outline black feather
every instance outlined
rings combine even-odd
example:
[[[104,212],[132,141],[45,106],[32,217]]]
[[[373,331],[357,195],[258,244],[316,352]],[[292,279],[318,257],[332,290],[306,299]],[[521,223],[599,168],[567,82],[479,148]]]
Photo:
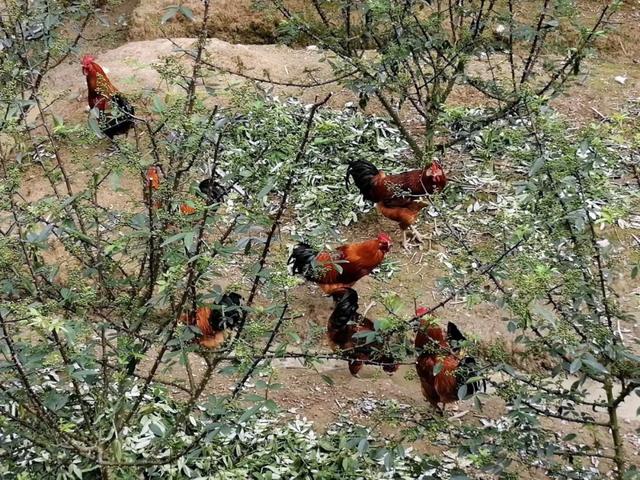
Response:
[[[111,112],[101,112],[99,120],[102,132],[112,140],[114,136],[126,134],[134,125],[134,121],[131,115],[135,115],[135,110],[133,106],[124,96],[119,93],[115,93],[110,100],[112,107]]]
[[[303,275],[308,280],[312,280],[315,278],[314,271],[314,266],[316,257],[318,254],[317,250],[316,250],[309,245],[301,242],[293,250],[291,255],[288,260],[288,264],[292,265],[292,273]]]
[[[466,340],[466,338],[454,323],[448,321],[447,330],[447,339],[451,347],[451,350],[455,353],[459,352],[460,348],[459,343],[460,343]]]
[[[222,296],[220,301],[212,309],[209,321],[211,328],[216,331],[221,331],[227,329],[233,328],[241,323],[242,317],[242,306],[243,300],[242,296],[234,292],[226,293]]]
[[[227,192],[226,189],[216,182],[214,178],[209,178],[204,180],[199,183],[199,189],[205,196],[209,205],[216,203],[220,203],[223,199]]]
[[[346,326],[349,322],[353,320],[357,313],[359,307],[358,302],[358,295],[356,291],[350,288],[333,293],[332,295],[334,302],[334,310],[329,321],[341,326]]]
[[[373,194],[373,179],[381,172],[371,163],[364,160],[358,160],[350,163],[347,169],[345,180],[346,187],[349,188],[349,177],[351,177],[365,200],[376,202],[377,200]]]
[[[486,383],[480,380],[468,383],[467,382],[470,378],[478,376],[477,368],[477,364],[474,358],[470,357],[464,357],[460,362],[455,373],[458,386],[467,385],[467,395],[471,395],[481,390],[481,383],[484,383],[484,390],[486,390]]]

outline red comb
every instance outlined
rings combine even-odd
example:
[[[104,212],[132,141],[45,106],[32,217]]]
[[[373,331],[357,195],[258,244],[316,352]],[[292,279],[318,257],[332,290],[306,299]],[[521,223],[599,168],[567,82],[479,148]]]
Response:
[[[81,63],[83,67],[87,67],[91,65],[91,64],[95,62],[95,57],[94,57],[91,55],[84,55],[82,58]]]
[[[416,316],[421,317],[425,315],[430,311],[429,308],[425,307],[418,307],[415,312]]]
[[[389,235],[383,232],[380,232],[377,238],[379,242],[391,244],[391,239]]]

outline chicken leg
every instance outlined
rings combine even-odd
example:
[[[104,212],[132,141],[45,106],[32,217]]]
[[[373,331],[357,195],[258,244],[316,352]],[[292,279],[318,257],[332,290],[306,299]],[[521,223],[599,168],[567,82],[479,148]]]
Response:
[[[403,229],[403,240],[402,245],[405,250],[409,250],[412,246],[424,243],[424,236],[418,232],[415,226],[411,225],[409,228],[411,231],[411,239],[407,239],[407,231]],[[411,243],[415,240],[416,243]]]

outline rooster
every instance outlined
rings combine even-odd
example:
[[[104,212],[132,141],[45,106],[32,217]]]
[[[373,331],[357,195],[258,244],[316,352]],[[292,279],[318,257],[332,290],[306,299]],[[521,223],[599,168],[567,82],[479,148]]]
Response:
[[[323,251],[319,252],[306,243],[299,243],[294,249],[288,261],[292,266],[292,273],[302,275],[308,280],[318,284],[327,295],[354,285],[360,279],[369,274],[382,263],[386,253],[391,249],[391,239],[386,233],[380,233],[376,239],[344,245],[337,248],[335,253]]]
[[[377,210],[384,216],[398,223],[403,233],[403,248],[408,249],[407,229],[411,230],[414,240],[422,243],[422,237],[417,231],[414,225],[420,212],[427,204],[418,197],[440,191],[445,187],[447,180],[444,172],[439,164],[434,161],[429,167],[409,171],[394,175],[387,175],[368,161],[359,160],[350,163],[346,175],[345,183],[349,188],[349,177],[351,177],[365,199],[376,204]]]
[[[327,329],[327,335],[334,349],[340,351],[343,357],[349,360],[349,372],[356,377],[364,364],[381,364],[384,371],[390,374],[394,373],[399,367],[392,356],[383,352],[380,343],[366,336],[369,332],[373,338],[377,335],[373,322],[369,319],[358,313],[358,293],[354,290],[349,288],[333,292],[334,310],[329,319]],[[362,334],[355,338],[355,334]]]
[[[422,391],[425,398],[438,412],[443,413],[447,403],[452,403],[459,400],[459,389],[466,384],[466,393],[471,395],[479,391],[481,387],[480,380],[467,383],[469,379],[477,376],[475,359],[469,356],[460,358],[460,348],[459,343],[467,339],[453,322],[448,322],[446,335],[440,326],[431,324],[428,319],[424,318],[420,322],[419,329],[415,339],[415,347],[420,353],[416,362],[416,370],[421,382]],[[427,309],[423,307],[416,311],[416,316],[421,317],[428,313]]]
[[[207,205],[213,205],[222,201],[227,193],[227,189],[218,184],[215,179],[212,177],[201,181],[198,186],[198,189],[204,197]],[[190,215],[196,212],[195,208],[186,204],[181,204],[180,208],[180,212],[185,215]]]
[[[212,308],[208,307],[200,307],[196,309],[195,315],[189,314],[185,314],[181,317],[181,321],[189,325],[196,325],[200,331],[197,341],[200,345],[206,348],[213,349],[221,345],[225,341],[225,336],[224,332],[239,325],[242,319],[242,303],[243,301],[242,296],[234,292],[223,294],[217,305]]]
[[[89,108],[98,110],[98,120],[101,130],[108,138],[113,139],[114,136],[126,134],[134,124],[133,117],[135,113],[134,108],[124,95],[117,90],[109,80],[101,66],[96,63],[94,57],[86,54],[82,59],[82,70],[87,80],[88,96],[88,100]]]
[[[204,197],[207,205],[212,205],[221,202],[228,191],[216,182],[214,178],[207,178],[199,183],[198,189]],[[147,170],[145,178],[145,195],[152,191],[156,191],[160,188],[161,180],[161,171],[158,166],[152,165]],[[183,202],[179,208],[180,212],[184,215],[190,215],[196,212],[195,208]],[[160,202],[157,202],[153,205],[157,208],[160,208]]]

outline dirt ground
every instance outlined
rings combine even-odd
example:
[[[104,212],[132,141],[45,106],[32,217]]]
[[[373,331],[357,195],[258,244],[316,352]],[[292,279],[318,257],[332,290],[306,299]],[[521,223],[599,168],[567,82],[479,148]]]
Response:
[[[365,367],[362,378],[352,378],[343,362],[327,362],[320,369],[335,382],[332,386],[325,383],[316,371],[303,368],[295,361],[279,364],[275,379],[284,385],[283,389],[272,394],[290,414],[305,416],[323,427],[347,411],[357,418],[369,418],[376,400],[387,399],[419,408],[426,416],[430,415],[413,374],[413,366],[404,366],[391,378],[374,367]],[[640,2],[629,2],[625,15],[620,18],[623,34],[616,37],[622,43],[618,54],[609,54],[589,63],[583,76],[563,95],[553,101],[553,106],[578,125],[600,120],[617,110],[627,99],[640,97],[640,49],[636,40],[640,34]],[[102,48],[100,41],[89,46],[116,86],[126,93],[144,94],[168,91],[152,64],[173,53],[176,45],[185,48],[194,40],[185,38],[124,41],[128,38],[143,39],[158,33],[144,26],[147,12],[160,10],[162,2],[143,0],[139,6],[133,2],[124,2],[110,12],[113,18],[132,27],[119,37],[110,38],[115,48]],[[330,66],[321,62],[322,54],[313,48],[294,49],[279,45],[234,44],[218,39],[210,39],[207,50],[213,63],[224,70],[237,70],[240,64],[245,75],[284,82],[308,82],[311,78],[321,81],[331,78]],[[399,247],[393,250],[390,258],[399,262],[399,271],[387,284],[368,277],[357,284],[363,306],[375,291],[388,288],[419,305],[431,305],[439,301],[434,282],[442,273],[437,260],[438,245],[429,250],[405,252]],[[86,118],[86,88],[77,57],[56,69],[45,81],[45,91],[50,98],[59,98],[52,110],[70,124],[84,122]],[[462,329],[486,341],[502,339],[510,349],[512,343],[500,311],[490,305],[479,305],[470,310],[461,299],[451,303],[441,315],[443,321],[452,320]],[[294,289],[291,301],[295,309],[304,313],[298,327],[307,331],[311,324],[324,326],[331,311],[331,299],[322,297],[316,288],[304,285]],[[332,106],[340,106],[354,99],[352,93],[332,84],[308,89],[288,86],[275,86],[275,93],[285,96],[298,96],[309,102],[319,95],[333,90]],[[134,178],[124,178],[121,191],[114,191],[107,183],[101,195],[101,204],[124,209],[135,201],[140,182]],[[362,239],[383,229],[391,233],[398,245],[400,238],[396,227],[373,212],[365,221],[346,232],[348,237]],[[207,79],[217,92],[212,101],[222,105],[226,103],[225,88],[247,80],[221,71]],[[68,152],[63,158],[74,181],[80,184],[88,178],[90,166],[74,163],[74,152]],[[26,198],[35,200],[47,194],[46,184],[35,171],[27,187]],[[637,442],[632,431],[640,426],[633,404],[626,409],[625,430],[630,442]],[[640,312],[640,293],[630,287],[624,290],[629,295],[628,306]],[[221,377],[216,377],[207,388],[211,393],[227,391],[229,384]],[[489,415],[497,415],[505,408],[500,399],[488,399],[487,410]],[[234,40],[251,41],[251,36],[239,31],[221,36]],[[462,87],[453,97],[453,103],[469,104]],[[371,318],[383,312],[377,304],[370,311]],[[463,401],[459,411],[470,410],[471,404]],[[635,448],[635,460],[640,464],[640,448]],[[470,412],[455,421],[464,421],[474,415]],[[615,79],[616,75],[627,77],[623,85]],[[202,366],[202,360],[193,354],[194,364]],[[168,372],[171,378],[180,377],[180,372]],[[433,227],[422,224],[421,230],[427,231]]]

